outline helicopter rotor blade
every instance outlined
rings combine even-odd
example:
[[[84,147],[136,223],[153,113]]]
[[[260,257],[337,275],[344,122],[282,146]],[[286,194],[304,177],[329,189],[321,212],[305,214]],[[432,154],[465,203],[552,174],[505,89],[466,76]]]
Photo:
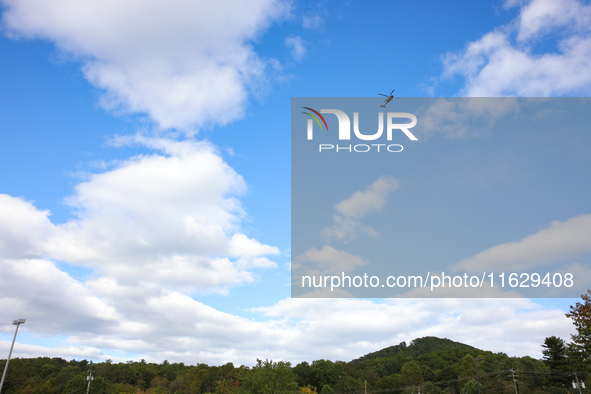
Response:
[[[390,94],[391,96],[392,94],[395,90],[394,88]]]
[[[385,97],[389,97],[388,96],[384,94],[378,93],[380,95]]]

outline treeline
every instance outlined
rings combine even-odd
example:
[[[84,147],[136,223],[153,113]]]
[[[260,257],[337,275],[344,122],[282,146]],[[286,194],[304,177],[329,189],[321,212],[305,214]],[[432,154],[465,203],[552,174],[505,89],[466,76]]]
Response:
[[[194,365],[164,362],[160,364],[140,362],[114,363],[109,360],[98,364],[74,360],[68,361],[58,358],[14,359],[10,362],[2,394],[86,394],[147,394],[326,394],[351,393],[450,394],[550,394],[585,393],[588,389],[584,386],[591,368],[591,290],[565,315],[573,320],[577,333],[571,336],[571,343],[555,336],[547,337],[542,345],[543,360],[526,357],[509,357],[505,354],[485,351],[446,339],[426,337],[413,340],[408,346],[405,342],[366,355],[350,362],[335,362],[328,360],[316,360],[311,363],[302,362],[293,367],[290,363],[257,360],[255,367],[236,367],[231,363],[222,366]],[[1,360],[0,370],[4,370],[5,360]]]
[[[481,393],[518,394],[541,393],[576,393],[571,384],[575,370],[562,363],[556,364],[549,360],[538,360],[528,357],[509,357],[505,354],[488,352],[445,339],[427,337],[414,340],[408,346],[403,343],[349,362],[335,362],[328,360],[317,360],[310,363],[303,362],[293,366],[286,362],[258,361],[254,367],[236,367],[231,363],[222,366],[194,365],[164,362],[160,364],[140,362],[113,363],[109,361],[93,364],[86,361],[68,361],[58,358],[11,359],[2,394],[86,394],[89,372],[93,371],[89,394],[198,394],[203,393],[237,394],[246,393],[275,394],[285,393],[320,394],[379,392],[437,394],[478,394],[476,379],[476,366],[477,362]],[[583,380],[587,378],[585,371],[579,371],[577,378]],[[5,368],[2,360],[0,368]],[[513,380],[514,373],[517,384]]]

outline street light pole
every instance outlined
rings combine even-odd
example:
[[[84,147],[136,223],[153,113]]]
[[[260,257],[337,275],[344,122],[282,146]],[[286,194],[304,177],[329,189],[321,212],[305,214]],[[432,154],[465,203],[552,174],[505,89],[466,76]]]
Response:
[[[19,319],[13,321],[12,324],[17,326],[16,327],[16,328],[12,343],[7,360],[5,366],[0,384],[0,393],[1,393],[6,374],[8,366],[10,360],[18,330],[20,324],[24,324],[26,321],[26,319]]]

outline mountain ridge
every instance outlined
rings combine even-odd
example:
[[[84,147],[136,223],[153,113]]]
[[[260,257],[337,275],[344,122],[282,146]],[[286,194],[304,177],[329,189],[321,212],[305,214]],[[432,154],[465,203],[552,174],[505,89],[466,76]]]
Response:
[[[484,350],[445,338],[440,338],[433,336],[425,336],[427,337],[416,338],[411,341],[409,345],[404,341],[396,345],[390,346],[374,352],[371,352],[356,359],[351,360],[352,363],[358,364],[362,362],[378,358],[388,358],[396,356],[410,357],[415,358],[430,353],[454,349],[463,350],[471,350],[484,352]]]

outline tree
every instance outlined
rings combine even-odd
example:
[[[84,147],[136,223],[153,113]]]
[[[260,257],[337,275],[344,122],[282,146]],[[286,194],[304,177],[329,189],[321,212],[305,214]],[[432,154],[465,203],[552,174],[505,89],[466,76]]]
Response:
[[[416,386],[423,382],[423,376],[421,368],[419,364],[415,361],[411,361],[404,364],[401,369],[399,376],[399,382],[403,387]]]
[[[90,393],[93,394],[105,394],[109,393],[107,382],[105,380],[102,376],[95,376],[93,380],[90,387]]]
[[[441,394],[442,390],[436,385],[431,382],[428,382],[421,386],[421,393],[430,394]]]
[[[567,346],[564,340],[555,336],[545,338],[542,351],[544,363],[550,368],[550,376],[546,379],[549,386],[559,386],[567,385],[570,381],[570,377],[563,372],[568,370]]]
[[[570,305],[570,312],[565,315],[572,319],[578,334],[572,334],[571,337],[572,343],[569,343],[568,350],[572,358],[579,363],[587,363],[591,361],[591,290],[587,290],[587,293],[581,296],[584,303],[577,302],[575,306]]]
[[[268,360],[262,361],[257,358],[257,364],[250,370],[242,371],[239,375],[241,383],[239,391],[244,393],[261,394],[281,394],[294,393],[298,388],[296,376],[291,369],[291,363],[282,361],[276,362]]]
[[[383,376],[393,375],[394,374],[399,372],[401,368],[401,366],[398,360],[393,358],[394,359],[390,359],[384,363],[384,367]]]
[[[431,382],[435,380],[435,374],[433,370],[429,367],[425,365],[422,365],[421,368],[424,382],[425,381],[431,381]]]
[[[459,376],[461,379],[464,378],[471,377],[476,375],[475,366],[475,360],[473,356],[469,354],[466,354],[462,359],[459,369],[460,371]]]
[[[194,367],[190,367],[189,369],[185,369],[181,374],[177,375],[177,377],[170,385],[170,389],[173,393],[179,390],[183,390],[186,393],[199,393],[202,383],[206,381],[209,375],[208,370],[201,369]]]
[[[435,378],[435,380],[439,382],[444,382],[438,384],[441,389],[449,388],[448,392],[449,391],[458,392],[457,385],[458,375],[454,368],[450,365],[448,365],[440,371],[439,371]]]
[[[555,336],[546,337],[544,341],[542,353],[543,353],[543,360],[552,370],[557,366],[564,365],[567,359],[566,354],[566,344],[564,340]]]
[[[341,382],[341,378],[345,375],[343,365],[340,363],[335,363],[329,360],[322,360],[314,360],[311,366],[313,371],[314,377],[314,381],[310,383],[316,387],[322,387],[326,384],[330,385],[335,386]]]
[[[218,394],[229,394],[237,392],[240,388],[240,383],[237,381],[229,380],[223,379],[225,380],[217,381],[216,384],[216,388],[215,393]]]
[[[87,384],[86,378],[81,375],[77,375],[68,382],[65,389],[65,393],[81,394],[86,392]]]
[[[478,388],[476,380],[472,379],[471,379],[464,385],[461,391],[461,394],[477,394],[478,392]]]
[[[315,387],[308,385],[304,387],[300,387],[300,393],[303,394],[318,394],[317,391],[316,387]]]
[[[314,371],[307,361],[303,361],[297,365],[291,370],[296,374],[299,386],[302,387],[313,384],[314,380]]]
[[[322,386],[321,394],[335,394],[335,391],[330,385],[326,384]]]
[[[392,389],[398,387],[398,376],[394,377],[396,376],[389,375],[382,378],[377,382],[376,387],[381,390],[385,390]]]
[[[135,388],[131,384],[123,383],[114,383],[111,388],[111,392],[114,394],[134,394],[135,392]],[[68,394],[67,390],[66,388],[66,392],[63,394]],[[73,394],[76,394],[75,390]]]
[[[362,392],[364,389],[364,383],[358,379],[348,376],[350,377],[347,377],[344,383],[341,387],[344,386],[344,390],[346,393],[357,392]]]

